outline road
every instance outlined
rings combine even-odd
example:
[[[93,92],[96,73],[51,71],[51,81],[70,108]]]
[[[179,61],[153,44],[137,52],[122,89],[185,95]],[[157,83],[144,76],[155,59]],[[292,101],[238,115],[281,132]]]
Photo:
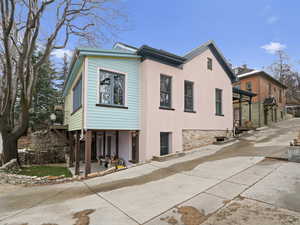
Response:
[[[105,176],[78,182],[47,186],[23,187],[4,185],[0,188],[0,225],[66,225],[70,224],[83,225],[93,224],[98,225],[134,225],[138,224],[157,225],[196,225],[200,224],[211,225],[244,224],[249,225],[262,224],[300,224],[300,164],[266,157],[278,156],[285,152],[290,141],[296,137],[300,129],[300,119],[293,119],[288,121],[281,122],[274,126],[242,137],[237,141],[220,146],[212,145],[191,151],[183,157],[163,162],[152,162]]]

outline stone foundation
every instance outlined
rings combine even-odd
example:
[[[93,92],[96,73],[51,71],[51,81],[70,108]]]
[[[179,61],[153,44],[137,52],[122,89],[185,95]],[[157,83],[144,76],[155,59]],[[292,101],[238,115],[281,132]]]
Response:
[[[231,137],[232,135],[232,131],[230,130],[202,130],[194,129],[190,129],[188,130],[184,130],[182,131],[183,141],[183,149],[184,151],[194,149],[203,146],[211,144],[216,141],[215,137],[218,136],[222,136]]]

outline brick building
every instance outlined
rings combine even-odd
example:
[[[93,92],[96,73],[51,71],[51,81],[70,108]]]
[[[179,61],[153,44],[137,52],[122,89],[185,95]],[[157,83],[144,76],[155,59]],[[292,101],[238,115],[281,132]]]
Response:
[[[256,127],[267,125],[286,119],[286,113],[285,109],[286,99],[286,86],[281,83],[276,79],[264,71],[260,70],[256,70],[250,69],[245,65],[233,69],[239,80],[232,85],[237,88],[255,93],[256,95],[252,100],[252,124]],[[241,127],[249,120],[249,103],[242,103],[242,121]],[[240,116],[239,110],[240,110],[239,104],[234,104],[234,120],[240,120],[239,116]]]

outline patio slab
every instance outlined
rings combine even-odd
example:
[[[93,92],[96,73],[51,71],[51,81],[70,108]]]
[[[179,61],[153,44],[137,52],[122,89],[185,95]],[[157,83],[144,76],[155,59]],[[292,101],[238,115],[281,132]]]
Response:
[[[58,200],[59,198],[63,198],[64,192],[52,198],[51,202],[44,202],[44,205],[28,209],[22,213],[22,216],[13,216],[7,219],[4,224],[13,225],[27,224],[30,225],[53,224],[57,225],[80,224],[86,224],[84,223],[76,223],[78,220],[78,218],[74,218],[74,213],[80,214],[84,214],[88,209],[90,212],[87,216],[91,222],[88,224],[107,225],[137,225],[137,223],[119,210],[104,200],[95,195],[88,196],[78,199],[67,201],[60,203],[56,204],[52,204],[52,202]],[[84,216],[81,216],[80,219],[85,220]],[[42,216],[46,213],[47,216]]]
[[[280,167],[275,170],[269,175],[242,194],[242,196],[248,198],[262,201],[280,207],[300,212],[300,164],[298,163],[284,162]]]
[[[169,210],[161,215],[150,221],[145,224],[148,225],[168,225],[172,224],[181,225],[186,225],[188,220],[189,219],[185,216],[191,213],[194,217],[194,221],[190,221],[189,225],[190,224],[200,224],[200,222],[205,220],[208,216],[216,211],[225,205],[224,199],[204,193],[203,193],[195,197],[194,198],[179,205]]]
[[[129,215],[135,218],[139,223],[143,223],[178,204],[196,195],[219,182],[218,180],[212,179],[207,179],[179,174],[176,174],[157,181],[149,182],[142,185],[137,185],[118,189],[111,191],[99,193],[102,196],[123,210]]]
[[[205,192],[216,196],[221,197],[225,199],[230,200],[236,197],[246,189],[247,187],[246,185],[238,184],[225,181],[213,187]]]

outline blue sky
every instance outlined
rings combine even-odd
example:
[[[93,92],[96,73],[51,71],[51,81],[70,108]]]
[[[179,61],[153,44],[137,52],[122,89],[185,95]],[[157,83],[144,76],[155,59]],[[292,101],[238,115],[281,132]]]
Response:
[[[138,47],[145,44],[177,54],[181,55],[209,40],[213,39],[229,61],[234,65],[248,64],[252,68],[260,69],[271,64],[275,59],[274,50],[279,49],[283,49],[287,52],[291,59],[291,63],[300,68],[298,61],[300,61],[300,47],[299,43],[300,31],[299,27],[300,17],[300,1],[296,0],[285,1],[281,0],[187,0],[153,0],[149,1],[143,0],[121,0],[129,20],[129,29],[119,34],[118,40]],[[109,49],[113,43],[107,43],[103,46]]]

